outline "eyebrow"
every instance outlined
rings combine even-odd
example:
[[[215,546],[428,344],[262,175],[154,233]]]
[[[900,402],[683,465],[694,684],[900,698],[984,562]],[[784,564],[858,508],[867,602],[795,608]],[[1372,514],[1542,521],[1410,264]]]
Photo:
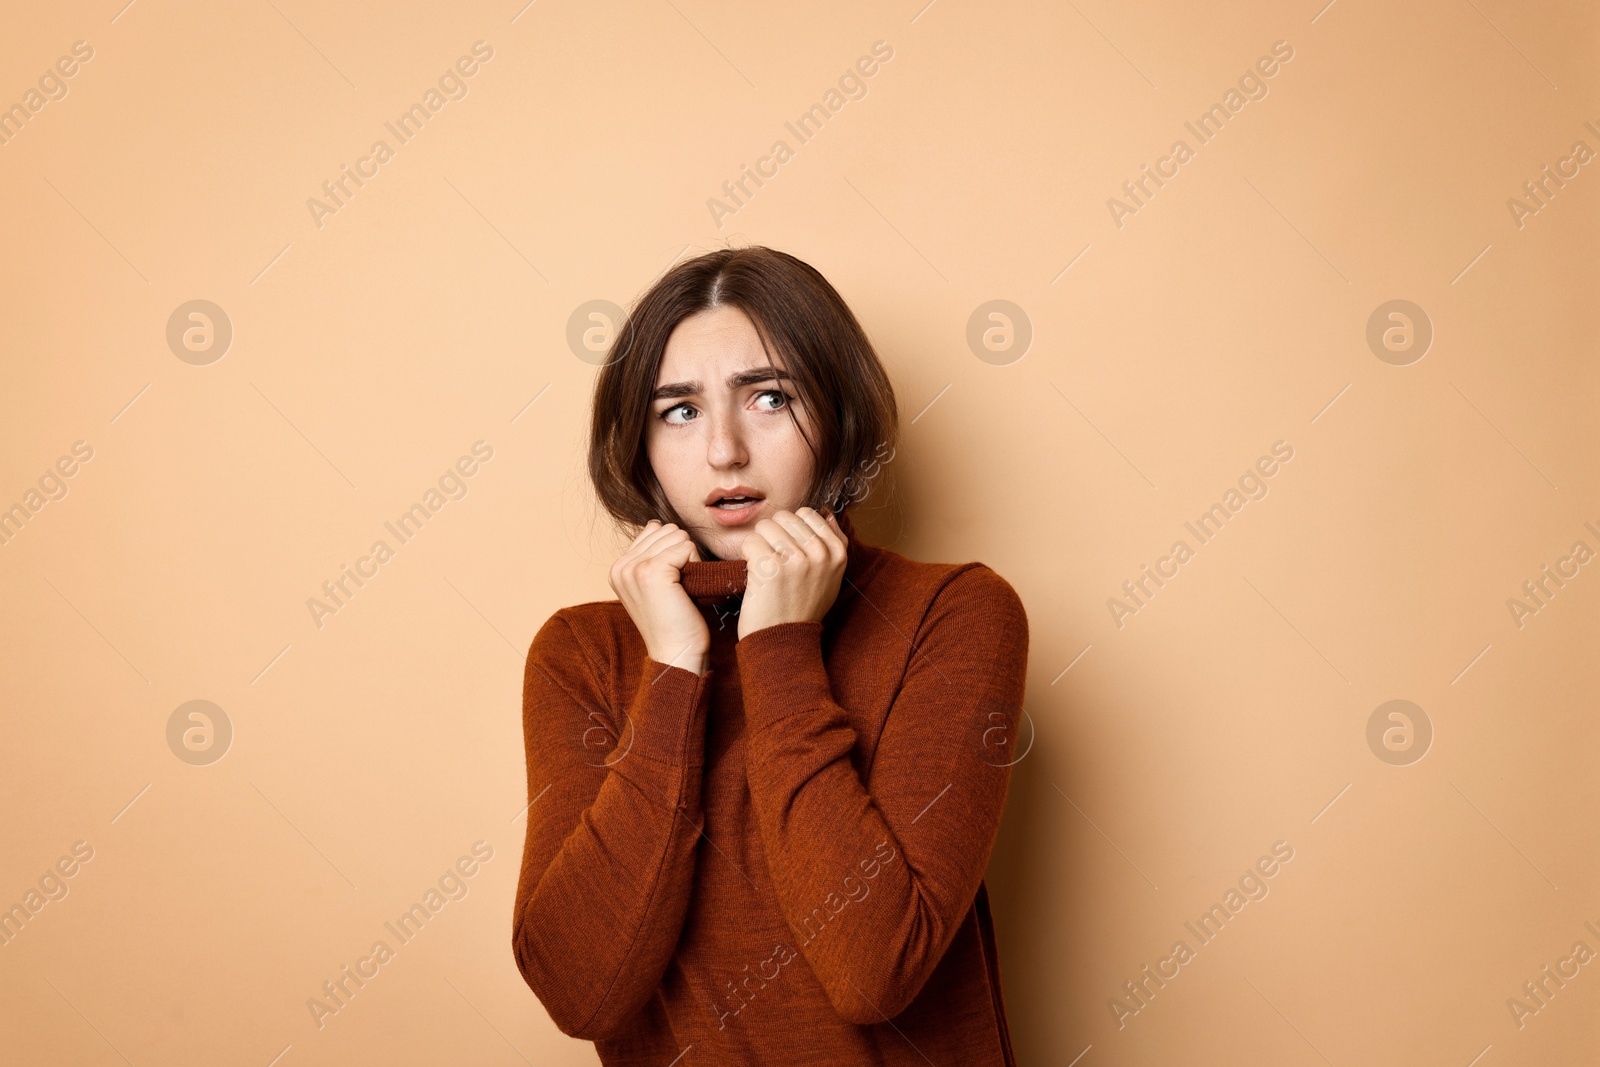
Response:
[[[736,390],[750,385],[773,380],[791,380],[792,376],[786,370],[761,367],[735,373],[728,378],[726,383],[729,390]],[[651,393],[651,401],[699,395],[702,390],[702,385],[698,380],[660,385]]]

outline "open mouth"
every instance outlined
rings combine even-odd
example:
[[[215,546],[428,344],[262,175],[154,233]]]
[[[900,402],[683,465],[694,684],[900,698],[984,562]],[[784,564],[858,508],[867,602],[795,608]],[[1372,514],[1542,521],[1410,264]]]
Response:
[[[766,498],[754,486],[742,483],[716,487],[708,493],[705,502],[706,508],[713,513],[712,518],[719,525],[726,528],[746,525],[756,516]]]

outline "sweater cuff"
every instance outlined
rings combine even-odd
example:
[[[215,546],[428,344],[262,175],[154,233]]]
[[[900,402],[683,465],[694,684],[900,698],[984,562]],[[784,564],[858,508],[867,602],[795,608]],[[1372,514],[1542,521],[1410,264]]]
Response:
[[[753,632],[738,641],[736,648],[746,724],[752,729],[762,729],[795,712],[818,710],[834,703],[821,649],[822,622],[818,621],[801,621],[772,625]]]
[[[712,669],[701,675],[682,667],[665,664],[646,657],[631,710],[632,742],[628,752],[668,766],[703,765],[705,716],[709,703]]]

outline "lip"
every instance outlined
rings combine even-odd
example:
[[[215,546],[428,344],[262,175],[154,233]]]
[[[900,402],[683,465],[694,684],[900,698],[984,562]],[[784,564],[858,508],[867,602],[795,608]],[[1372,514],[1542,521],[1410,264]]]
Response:
[[[758,490],[746,485],[715,489],[708,497],[705,503],[707,510],[715,522],[725,527],[731,527],[743,525],[753,520],[761,510],[766,501],[764,496]],[[729,496],[748,496],[756,498],[750,503],[737,509],[727,509],[716,506],[716,501]]]

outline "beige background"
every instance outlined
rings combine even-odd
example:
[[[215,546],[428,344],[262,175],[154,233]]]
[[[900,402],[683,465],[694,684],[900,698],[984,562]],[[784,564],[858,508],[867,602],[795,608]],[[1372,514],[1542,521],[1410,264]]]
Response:
[[[0,952],[0,1058],[9,1064],[587,1064],[594,1052],[558,1033],[515,969],[508,938],[525,803],[519,683],[531,635],[559,606],[611,596],[605,574],[621,543],[598,518],[581,466],[594,354],[568,348],[568,318],[590,300],[627,305],[676,259],[732,243],[768,243],[811,261],[851,302],[889,367],[907,425],[862,534],[919,560],[988,562],[1029,608],[1031,749],[1019,765],[990,874],[1010,1018],[1021,1063],[1565,1064],[1600,1043],[1600,962],[1590,962],[1520,1028],[1506,1002],[1581,942],[1600,953],[1595,706],[1600,565],[1590,563],[1520,628],[1506,603],[1581,540],[1600,552],[1594,316],[1600,164],[1590,163],[1520,229],[1506,203],[1581,140],[1600,150],[1593,8],[1478,0],[1408,4],[841,4],[754,8],[730,3],[211,4],[116,1],[11,7],[0,39],[0,104],[11,106],[80,39],[94,54],[1,150],[0,508],[19,503],[79,440],[94,454],[0,551],[4,692],[0,908],[19,903],[80,840],[94,855]],[[1135,615],[1118,628],[1106,603],[1280,439],[1295,457]],[[450,904],[320,1029],[306,1005],[479,840],[494,851]],[[320,229],[306,205],[480,39],[494,57]],[[1138,1013],[1119,1027],[1109,1004],[1279,840],[1295,857]],[[1278,40],[1295,56],[1120,229],[1105,202],[1158,158]],[[1394,298],[1419,304],[1435,333],[1420,361],[1391,366],[1366,345],[1368,316]],[[1435,733],[1423,759],[1392,766],[1367,744],[1368,717],[1391,698],[1418,704]],[[222,359],[194,366],[167,346],[168,317],[196,298],[220,305],[235,333]],[[167,721],[191,699],[220,706],[235,732],[223,759],[193,766],[168,747]],[[384,531],[480,439],[494,454],[408,545]],[[1030,348],[978,358],[965,339],[973,311],[994,298],[1015,302],[1034,330]],[[785,130],[881,39],[894,54],[806,145]],[[320,628],[305,603],[383,537],[396,555]],[[783,138],[794,157],[719,229],[706,202]]]

